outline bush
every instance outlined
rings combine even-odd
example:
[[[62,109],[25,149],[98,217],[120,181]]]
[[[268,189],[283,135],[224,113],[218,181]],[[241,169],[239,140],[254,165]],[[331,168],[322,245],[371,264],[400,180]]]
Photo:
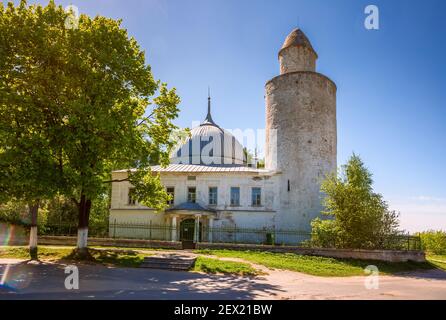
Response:
[[[353,154],[346,165],[342,166],[340,174],[332,173],[321,183],[321,191],[326,195],[323,201],[325,209],[322,214],[331,218],[325,221],[318,219],[312,220],[312,241],[314,245],[343,248],[383,249],[389,239],[401,234],[398,230],[398,213],[389,209],[387,202],[385,202],[380,194],[374,192],[372,186],[373,182],[372,175],[358,156]]]
[[[421,239],[421,245],[423,250],[430,253],[441,255],[446,253],[446,231],[438,231],[430,230],[424,232],[418,233]]]
[[[0,205],[0,222],[3,222],[15,225],[30,225],[30,220],[29,211],[26,204],[22,202],[13,200],[15,201],[11,201],[1,204]]]
[[[311,222],[312,231],[310,245],[316,247],[336,247],[336,240],[338,236],[339,231],[334,221],[332,220],[323,220],[316,218]]]

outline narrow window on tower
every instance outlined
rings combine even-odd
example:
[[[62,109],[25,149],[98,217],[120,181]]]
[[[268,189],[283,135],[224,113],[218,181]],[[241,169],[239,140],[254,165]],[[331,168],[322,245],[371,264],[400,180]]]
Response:
[[[290,180],[288,180],[287,185],[287,191],[290,192]]]

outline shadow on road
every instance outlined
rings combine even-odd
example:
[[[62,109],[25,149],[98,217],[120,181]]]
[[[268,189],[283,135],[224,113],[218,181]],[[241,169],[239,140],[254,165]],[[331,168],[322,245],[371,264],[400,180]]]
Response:
[[[64,285],[67,275],[64,271],[64,265],[58,264],[39,263],[26,261],[18,264],[6,265],[0,265],[0,279],[4,280],[0,288],[0,299],[137,299],[252,299],[259,295],[275,295],[280,293],[280,288],[257,280],[262,277],[256,279],[229,275],[213,275],[188,272],[182,272],[137,268],[117,268],[95,265],[78,265],[79,271],[79,290],[67,290]]]

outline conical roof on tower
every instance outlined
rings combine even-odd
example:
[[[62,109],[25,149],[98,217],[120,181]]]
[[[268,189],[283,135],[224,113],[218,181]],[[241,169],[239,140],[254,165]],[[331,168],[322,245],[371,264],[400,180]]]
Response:
[[[313,47],[312,47],[311,43],[307,37],[301,29],[297,28],[296,28],[288,35],[283,44],[281,50],[280,48],[279,55],[282,50],[294,46],[299,47],[299,46],[308,48],[309,49],[313,51],[317,59],[317,54]]]

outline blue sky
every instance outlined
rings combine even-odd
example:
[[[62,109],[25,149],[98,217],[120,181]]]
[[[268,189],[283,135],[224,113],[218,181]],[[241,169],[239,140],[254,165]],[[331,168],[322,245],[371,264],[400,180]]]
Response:
[[[182,127],[205,118],[208,85],[211,87],[214,121],[226,128],[264,128],[264,83],[278,74],[277,53],[288,33],[295,27],[300,27],[308,36],[319,56],[317,70],[337,83],[338,164],[344,164],[353,151],[360,155],[374,175],[375,190],[383,194],[393,208],[401,211],[402,227],[411,231],[431,228],[446,229],[446,54],[446,1],[424,1],[300,0],[187,0],[129,0],[125,1],[111,0],[55,1],[63,5],[74,4],[83,13],[123,19],[123,25],[147,53],[147,61],[152,67],[154,76],[177,88],[182,101],[180,118],[176,122]],[[366,30],[364,26],[364,8],[370,4],[377,5],[380,11],[380,30]]]

